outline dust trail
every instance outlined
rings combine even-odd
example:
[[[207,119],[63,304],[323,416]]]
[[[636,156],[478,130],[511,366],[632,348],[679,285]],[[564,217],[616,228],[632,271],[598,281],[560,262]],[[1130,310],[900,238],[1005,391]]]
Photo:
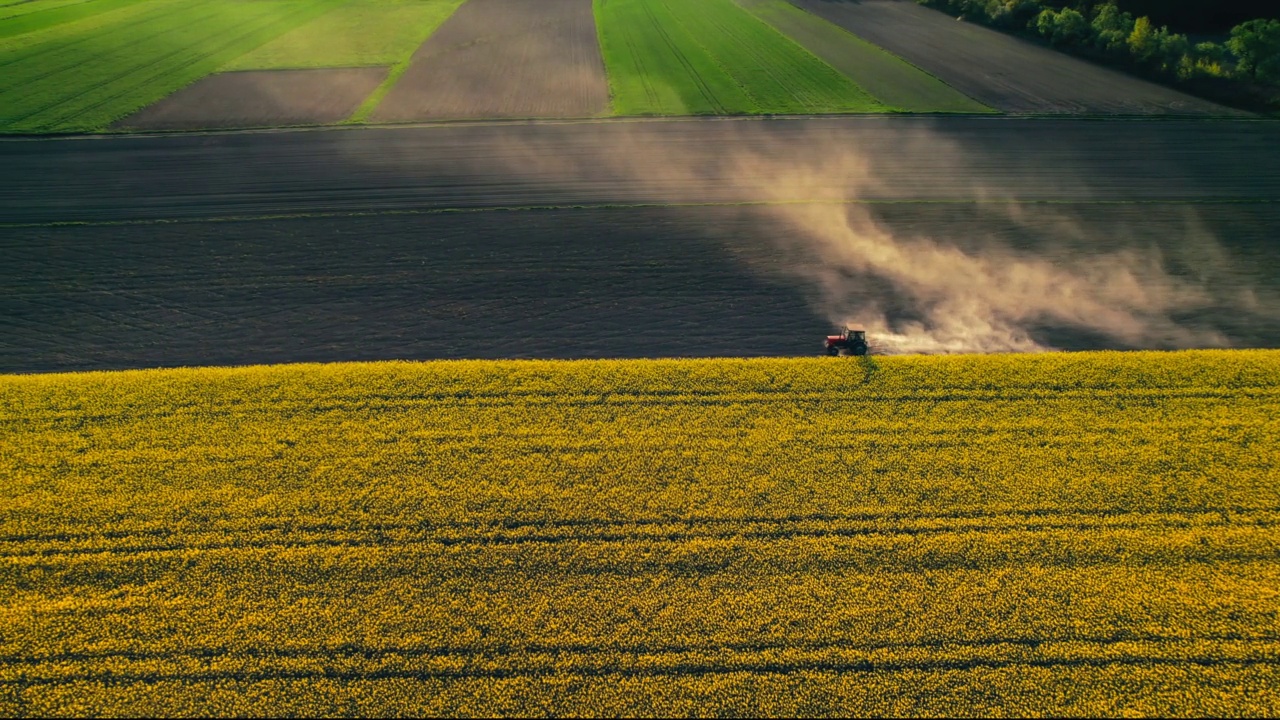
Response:
[[[1017,202],[1024,188],[970,186],[963,182],[983,160],[954,140],[924,129],[907,135],[898,143],[924,143],[934,160],[931,174],[906,187],[878,170],[894,160],[894,147],[861,147],[837,132],[813,132],[802,141],[775,142],[746,123],[725,124],[725,141],[712,148],[665,151],[640,130],[615,146],[612,156],[589,163],[528,151],[520,163],[555,163],[563,176],[628,182],[637,187],[669,188],[662,196],[667,203],[689,202],[691,187],[707,198],[774,203],[758,210],[790,231],[776,240],[789,274],[801,282],[815,309],[834,325],[864,326],[882,351],[913,353],[1018,352],[1052,350],[1048,329],[1085,334],[1113,347],[1148,348],[1222,347],[1230,344],[1224,332],[1187,319],[1203,309],[1229,307],[1250,310],[1250,290],[1229,298],[1214,290],[1212,273],[1198,277],[1170,272],[1170,261],[1184,255],[1211,269],[1231,264],[1223,249],[1191,212],[1179,237],[1143,238],[1118,225],[1103,238],[1087,236],[1082,217],[1071,218],[1072,210],[1037,208],[1041,218],[1055,214],[1055,227],[1046,229],[1026,218],[1026,209]],[[1016,247],[1002,237],[974,235],[983,225],[955,227],[943,238],[896,230],[877,217],[867,199],[919,199],[945,186],[949,202],[965,203],[1037,237],[1032,247]],[[1115,199],[1092,192],[1089,178],[1059,177],[1032,157],[1001,161],[1024,165],[1014,174],[1068,188],[1075,199]]]
[[[1048,325],[1066,326],[1103,334],[1130,346],[1182,347],[1196,345],[1224,346],[1226,340],[1220,333],[1192,330],[1179,325],[1170,314],[1199,307],[1212,300],[1201,288],[1172,280],[1164,271],[1157,255],[1129,249],[1055,262],[988,241],[974,252],[931,238],[898,237],[860,208],[813,206],[783,208],[779,210],[798,230],[794,238],[824,262],[795,270],[818,289],[819,306],[834,324],[863,325],[887,351],[917,353],[1035,351],[1051,349],[1032,335],[1034,329]],[[867,276],[886,281],[909,309],[892,315],[881,304],[858,291]]]

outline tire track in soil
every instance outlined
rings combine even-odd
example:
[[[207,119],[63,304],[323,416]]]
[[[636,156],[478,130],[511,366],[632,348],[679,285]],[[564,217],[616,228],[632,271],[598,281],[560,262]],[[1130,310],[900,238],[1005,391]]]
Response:
[[[995,657],[916,659],[876,659],[859,657],[839,658],[841,648],[830,648],[827,652],[838,657],[787,661],[735,657],[706,659],[696,656],[685,661],[678,659],[686,653],[643,653],[632,660],[633,667],[620,666],[612,648],[601,648],[595,652],[606,656],[591,664],[569,665],[561,662],[531,663],[523,667],[491,663],[490,667],[389,669],[382,667],[365,670],[309,669],[176,671],[168,673],[147,670],[137,673],[121,672],[112,667],[96,673],[72,672],[43,677],[25,673],[21,679],[0,679],[0,685],[32,686],[73,683],[120,685],[172,681],[195,682],[223,681],[250,682],[289,679],[343,680],[398,679],[499,679],[549,677],[662,677],[731,674],[789,674],[803,672],[855,673],[995,669],[1015,667],[1056,668],[1077,667],[1156,666],[1224,668],[1259,666],[1280,666],[1280,658],[1274,657],[1274,643],[1264,641],[1233,657],[1221,657],[1221,647],[1213,654],[1167,657],[1148,655],[1107,653],[1104,648],[1094,656],[1079,657],[1079,643],[1070,643],[1076,656],[1038,657],[1020,645],[1012,656]],[[1124,649],[1139,644],[1132,641],[1107,643]],[[591,657],[586,653],[558,653],[565,656]],[[716,660],[732,659],[732,664],[716,664]],[[422,657],[454,658],[458,656],[426,655]],[[1052,643],[1043,643],[1035,648],[1053,648]],[[1195,645],[1195,637],[1184,644]],[[981,646],[991,649],[1002,645]]]

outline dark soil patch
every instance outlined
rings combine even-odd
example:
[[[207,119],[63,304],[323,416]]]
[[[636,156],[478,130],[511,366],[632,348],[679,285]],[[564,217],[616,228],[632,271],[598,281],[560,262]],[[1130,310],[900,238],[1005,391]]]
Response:
[[[857,190],[864,199],[1166,200],[1280,200],[1280,123],[1255,121],[1019,119],[993,118],[862,117],[803,120],[696,120],[525,125],[482,125],[122,138],[90,142],[75,140],[0,142],[0,224],[269,215],[291,213],[607,203],[737,202],[777,198],[777,163],[741,164],[743,156],[794,161],[798,167],[824,168],[825,159],[849,150],[864,157],[865,172],[876,180]],[[836,171],[817,175],[828,195],[839,197],[850,177]]]
[[[1011,113],[1050,113],[1156,115],[1239,115],[1243,113],[1111,70],[982,26],[961,21],[908,0],[790,0],[800,6],[901,57],[966,94],[994,108]]]
[[[7,230],[0,241],[0,363],[0,373],[189,365],[442,358],[814,355],[830,326],[815,304],[821,262],[796,243],[794,229],[761,208],[652,208],[635,209],[493,212],[466,214]],[[1064,262],[1124,248],[1164,248],[1170,274],[1231,298],[1249,292],[1259,304],[1250,313],[1226,306],[1205,308],[1184,324],[1219,329],[1237,346],[1275,346],[1280,334],[1280,271],[1271,245],[1280,207],[1270,205],[1151,205],[987,207],[979,204],[904,204],[871,208],[877,222],[901,238],[926,238],[972,251],[990,242]],[[915,309],[883,278],[849,277],[848,296],[883,307],[892,320],[912,319]],[[1038,329],[1041,340],[1067,350],[1123,347],[1082,327]]]
[[[118,122],[116,128],[158,130],[264,127],[337,123],[349,117],[366,97],[387,77],[386,67],[247,71],[216,74],[205,78]]]
[[[405,358],[606,357],[809,354],[827,329],[791,283],[769,279],[767,269],[752,270],[722,242],[734,238],[743,256],[766,256],[750,249],[762,236],[739,210],[634,210],[537,212],[45,229],[6,233],[0,251],[13,260],[0,271],[0,372]]]
[[[409,67],[371,116],[376,121],[392,122],[428,119],[531,117],[584,117],[602,115],[608,108],[609,94],[602,57],[599,51],[591,0],[468,0],[418,49]]]

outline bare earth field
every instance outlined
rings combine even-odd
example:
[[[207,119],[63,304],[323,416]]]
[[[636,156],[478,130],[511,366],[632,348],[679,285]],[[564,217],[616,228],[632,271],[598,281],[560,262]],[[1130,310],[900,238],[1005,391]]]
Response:
[[[1276,346],[1280,333],[1280,278],[1273,243],[1280,212],[1280,132],[1269,122],[1021,120],[969,117],[481,125],[0,142],[0,255],[11,260],[0,267],[0,372],[397,358],[808,355],[844,309],[876,306],[893,325],[955,312],[946,298],[975,298],[1007,313],[1048,296],[1083,305],[1060,324],[1020,322],[1040,343],[1067,349],[1217,345]],[[1153,319],[1155,330],[1129,334],[1125,325]],[[1030,291],[1011,299],[1000,294],[1023,283]],[[1051,299],[1042,311],[1063,318]]]
[[[364,67],[228,72],[209,76],[118,122],[116,128],[148,130],[179,130],[325,124],[337,123],[349,117],[361,103],[387,76],[387,68]]]
[[[1229,116],[1246,114],[1095,65],[973,23],[961,22],[938,11],[920,6],[910,0],[791,0],[793,3],[901,57],[962,92],[993,108],[1012,113],[1047,113],[1149,115],[1153,114]]]
[[[806,310],[803,297],[789,284],[772,283],[736,260],[719,240],[741,237],[740,246],[759,248],[760,237],[735,209],[707,208],[694,215],[677,209],[542,211],[164,225],[33,229],[6,233],[2,252],[22,258],[0,270],[0,372],[98,368],[441,357],[576,357],[811,354],[825,325]],[[793,332],[797,321],[810,332]]]
[[[791,243],[795,231],[765,208],[703,207],[491,212],[282,220],[10,229],[0,235],[0,254],[11,260],[0,267],[0,373],[163,366],[389,359],[547,357],[815,355],[830,323],[814,310],[812,274],[822,262]],[[1122,248],[1161,247],[1176,275],[1195,281],[1204,277],[1224,299],[1247,291],[1272,304],[1280,294],[1280,263],[1272,249],[1280,204],[1029,205],[1010,211],[970,203],[873,205],[875,220],[901,237],[931,238],[964,248],[991,241],[1041,255],[1056,264]],[[1280,337],[1280,315],[1214,306],[1182,320],[1219,328],[1238,346],[1273,346]],[[913,301],[880,278],[850,278],[852,300],[883,303],[895,317],[910,317]],[[1185,238],[1189,221],[1204,237],[1216,237],[1229,261],[1205,262],[1203,253],[1181,254],[1171,238]],[[1040,337],[1056,346],[1073,349],[1117,347],[1114,340],[1046,326]]]
[[[698,120],[520,125],[486,124],[431,127],[0,142],[0,226],[24,223],[87,222],[344,212],[625,203],[679,203],[846,199],[852,184],[859,199],[1074,201],[1280,200],[1280,123],[1258,121],[1080,120],[983,118],[863,117],[783,120]],[[810,171],[805,178],[779,177],[794,168]]]
[[[610,96],[597,40],[591,0],[469,0],[432,34],[414,56],[407,70],[370,117],[377,122],[398,122],[431,119],[521,117],[590,117],[606,113]]]

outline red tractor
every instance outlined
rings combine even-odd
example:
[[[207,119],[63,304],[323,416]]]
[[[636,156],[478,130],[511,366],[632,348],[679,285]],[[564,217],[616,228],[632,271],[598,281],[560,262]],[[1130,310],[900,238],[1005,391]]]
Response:
[[[832,356],[844,355],[863,356],[868,354],[869,349],[864,330],[852,330],[845,326],[840,335],[827,336],[825,342],[826,354]]]

